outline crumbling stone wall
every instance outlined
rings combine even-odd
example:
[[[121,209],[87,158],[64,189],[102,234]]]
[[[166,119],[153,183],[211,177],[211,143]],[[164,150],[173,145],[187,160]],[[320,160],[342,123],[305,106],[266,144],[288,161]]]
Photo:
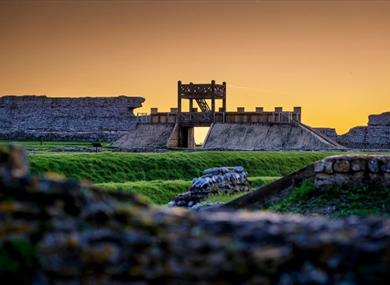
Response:
[[[361,148],[384,149],[390,149],[390,112],[386,112],[381,114],[375,115],[370,115],[369,118],[368,126],[358,126],[350,129],[346,134],[340,135],[336,135],[335,129],[329,128],[317,128],[315,129],[344,146],[354,148]]]
[[[386,112],[384,113],[375,115],[369,115],[369,120],[368,125],[371,126],[390,126],[390,112]]]
[[[180,209],[151,208],[134,195],[117,192],[111,194],[88,185],[31,176],[28,171],[22,150],[0,148],[0,280],[5,284],[207,284],[385,284],[390,277],[390,220],[377,218],[351,218],[331,220],[321,218],[273,214],[264,212],[253,213],[241,211],[229,212],[193,213]]]
[[[327,189],[333,187],[356,187],[370,185],[374,185],[386,187],[390,187],[390,156],[378,155],[349,155],[345,156],[331,156],[315,163],[314,169],[315,173],[315,185],[318,190]]]
[[[53,98],[42,96],[5,96],[0,98],[0,138],[5,139],[39,139],[62,140],[106,140],[110,141],[116,139],[125,134],[135,123],[134,109],[142,106],[143,98],[139,97],[131,97],[121,96],[117,97]]]
[[[336,141],[338,140],[338,136],[335,128],[313,128],[317,131],[328,137],[333,140]]]

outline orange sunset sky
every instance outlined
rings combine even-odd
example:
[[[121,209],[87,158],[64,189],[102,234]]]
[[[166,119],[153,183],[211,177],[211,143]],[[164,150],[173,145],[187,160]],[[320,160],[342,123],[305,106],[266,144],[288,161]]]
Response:
[[[266,110],[272,110],[276,106],[282,106],[289,111],[294,106],[303,106],[303,122],[316,127],[336,127],[340,134],[357,125],[365,125],[369,114],[390,111],[390,1],[31,1],[4,1],[0,2],[0,95],[45,94],[49,96],[113,96],[123,94],[147,98],[144,106],[139,112],[148,111],[150,107],[158,107],[164,111],[176,105],[177,80],[199,82],[226,81],[228,88],[228,110],[235,110],[238,105],[254,111],[255,106],[264,106]]]

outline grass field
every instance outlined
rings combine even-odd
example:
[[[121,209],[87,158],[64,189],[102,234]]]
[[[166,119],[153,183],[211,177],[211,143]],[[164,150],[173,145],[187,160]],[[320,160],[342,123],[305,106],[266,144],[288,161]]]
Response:
[[[143,196],[149,201],[155,204],[162,205],[166,204],[179,194],[186,191],[191,184],[191,180],[153,180],[149,181],[136,181],[119,183],[113,182],[96,184],[110,191],[123,191],[141,194]],[[270,182],[278,178],[279,177],[250,177],[249,180],[251,188],[254,188]],[[209,197],[208,202],[226,202],[246,193],[241,193],[238,195],[221,195]]]
[[[255,188],[303,167],[315,161],[338,153],[332,152],[301,152],[279,151],[270,152],[238,151],[194,151],[170,151],[159,153],[134,153],[110,152],[109,144],[103,144],[103,151],[99,153],[80,153],[54,152],[55,149],[63,147],[92,148],[92,144],[88,142],[18,141],[28,150],[35,150],[29,154],[29,159],[32,173],[42,175],[49,172],[58,174],[74,180],[86,179],[110,191],[126,191],[140,194],[153,204],[162,205],[167,203],[177,195],[187,190],[191,183],[192,178],[200,176],[204,169],[213,167],[242,165],[248,171],[251,188]],[[373,214],[390,215],[390,189],[380,189],[364,188],[351,190],[336,189],[322,193],[317,193],[314,189],[313,183],[309,181],[304,183],[287,197],[274,204],[267,207],[268,210],[285,213],[318,214],[334,217],[350,215],[368,215]],[[231,194],[207,197],[206,202],[228,202],[246,193]],[[8,144],[11,142],[2,140],[0,144]]]
[[[55,152],[59,148],[92,148],[91,142],[68,141],[20,141],[14,142],[0,139],[0,144],[17,143],[30,151],[29,160],[32,174],[41,175],[48,173],[55,173],[74,180],[88,180],[111,191],[120,190],[139,193],[155,204],[164,204],[189,187],[193,178],[200,176],[204,169],[213,167],[242,165],[249,172],[251,187],[257,187],[274,179],[296,170],[333,153],[321,152],[278,152],[212,151],[169,151],[161,153],[135,153],[111,152],[109,144],[103,144],[103,151],[98,153],[72,152]],[[235,196],[220,196],[218,197],[209,197],[210,201],[220,200],[227,201],[231,200]]]
[[[171,200],[178,194],[187,190],[193,178],[201,175],[204,169],[213,167],[242,165],[249,172],[251,187],[256,187],[307,165],[330,154],[323,152],[226,152],[220,151],[200,152],[169,151],[161,153],[122,153],[112,152],[90,153],[68,153],[38,152],[29,156],[32,173],[40,175],[51,171],[75,180],[86,179],[109,190],[120,190],[139,193],[155,204],[165,204]],[[217,200],[226,201],[232,200],[234,196],[209,197],[211,202]]]
[[[200,175],[204,169],[212,167],[241,165],[245,167],[251,177],[260,176],[282,176],[296,170],[333,153],[319,152],[242,152],[238,151],[232,152],[215,151],[203,152],[171,152],[160,153],[118,153],[112,152],[90,153],[37,153],[29,157],[32,173],[37,174],[42,174],[46,172],[55,172],[72,179],[87,179],[95,183],[118,182],[153,180],[189,180]]]
[[[343,189],[345,188],[333,188],[326,191],[316,191],[314,187],[314,182],[310,180],[306,180],[301,186],[296,188],[291,194],[274,204],[269,206],[268,210],[285,213],[297,213],[309,215],[324,215],[332,217],[342,217],[352,215],[362,216],[373,215],[378,215],[390,217],[390,188],[379,187],[377,186]]]

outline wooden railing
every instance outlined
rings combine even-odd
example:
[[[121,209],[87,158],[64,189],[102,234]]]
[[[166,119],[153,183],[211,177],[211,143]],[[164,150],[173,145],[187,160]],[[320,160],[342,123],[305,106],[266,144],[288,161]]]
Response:
[[[150,119],[144,121],[151,124],[167,123],[174,123],[178,122],[182,124],[193,125],[207,125],[213,123],[282,123],[293,124],[301,120],[299,112],[218,112],[214,113],[210,112],[183,112],[179,114],[175,112],[160,112],[156,113],[149,114]]]
[[[189,96],[194,95],[203,96],[207,94],[214,94],[216,97],[221,96],[221,97],[224,95],[226,87],[225,85],[217,84],[193,84],[189,83],[191,84],[181,84],[179,89],[180,95]]]

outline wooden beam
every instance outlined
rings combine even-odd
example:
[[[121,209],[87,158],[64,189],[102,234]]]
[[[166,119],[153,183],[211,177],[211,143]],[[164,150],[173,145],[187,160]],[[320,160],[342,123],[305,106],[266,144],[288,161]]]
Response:
[[[211,104],[212,102],[211,106],[212,104],[211,108],[213,113],[215,113],[215,95],[214,97],[215,89],[214,91],[215,85],[215,80],[212,80],[211,83],[211,93],[212,91],[211,98],[212,101]]]
[[[223,100],[222,98],[223,102],[223,106],[222,109],[223,107],[223,112],[226,112],[226,82],[223,82],[224,89],[223,94]]]
[[[181,113],[181,81],[178,81],[178,102],[177,106],[178,110],[178,115]],[[177,120],[179,117],[179,116],[177,116]]]

